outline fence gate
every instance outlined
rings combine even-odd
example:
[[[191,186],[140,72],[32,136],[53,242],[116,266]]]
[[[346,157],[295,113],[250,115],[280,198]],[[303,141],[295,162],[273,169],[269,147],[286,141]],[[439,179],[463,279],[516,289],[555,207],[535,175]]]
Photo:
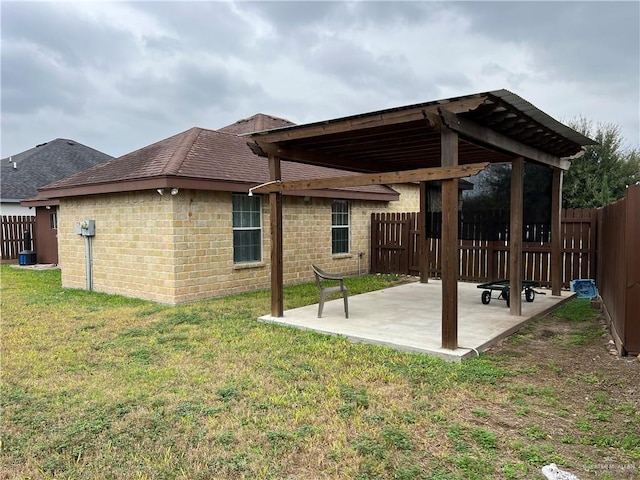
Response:
[[[567,286],[570,281],[574,279],[586,278],[596,279],[596,231],[597,209],[562,209],[561,235],[563,275],[563,285]]]
[[[371,220],[371,273],[396,273],[408,275],[417,275],[419,271],[419,261],[418,242],[419,231],[417,226],[418,214],[413,212],[410,213],[373,213]]]

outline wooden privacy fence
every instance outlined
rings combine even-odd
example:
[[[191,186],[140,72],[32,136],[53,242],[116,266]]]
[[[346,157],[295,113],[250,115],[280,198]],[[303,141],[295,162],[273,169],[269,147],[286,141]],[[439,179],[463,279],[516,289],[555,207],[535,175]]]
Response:
[[[371,273],[395,273],[419,276],[420,259],[418,213],[373,213],[371,220]],[[566,289],[573,278],[595,278],[596,226],[596,209],[562,210],[562,222],[561,226],[562,246],[563,285]],[[483,240],[459,240],[460,263],[459,278],[464,281],[482,282],[509,278],[509,263],[508,222],[489,228],[483,227],[485,235],[475,231],[480,236],[491,237]],[[523,275],[525,280],[536,280],[546,287],[551,284],[550,269],[551,246],[549,226],[541,223],[524,225],[523,260]],[[427,238],[428,250],[428,273],[430,277],[439,277],[441,273],[441,245],[439,231],[440,214],[434,212],[427,220],[427,230],[432,234]],[[472,215],[467,223],[462,219],[459,226],[460,237],[474,237],[474,229],[483,223]]]
[[[377,214],[373,212],[371,220],[371,273],[394,273],[416,275],[419,270],[418,214],[414,213],[383,213]]]
[[[35,239],[34,235],[35,223],[35,216],[9,216],[3,215],[1,218],[1,230],[2,234],[1,243],[1,249],[2,261],[15,260],[19,258],[19,252],[25,249],[25,245],[24,241],[25,237],[24,231],[28,231],[32,242],[31,248],[35,251]]]
[[[640,353],[640,249],[638,245],[640,238],[640,185],[633,185],[628,188],[624,199],[604,207],[598,210],[598,261],[597,286],[603,302],[604,310],[619,352],[636,354]]]

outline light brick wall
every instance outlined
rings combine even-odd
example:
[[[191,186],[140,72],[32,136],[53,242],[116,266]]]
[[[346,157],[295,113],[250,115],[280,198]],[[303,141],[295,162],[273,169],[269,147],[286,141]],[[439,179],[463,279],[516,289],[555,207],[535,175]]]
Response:
[[[232,210],[232,194],[228,192],[181,191],[179,195],[174,197],[176,225],[175,257],[176,267],[176,297],[174,303],[179,303],[253,290],[267,288],[270,284],[269,257],[270,247],[268,223],[268,202],[262,201],[262,219],[263,261],[254,263],[234,265],[233,257]]]
[[[398,201],[385,203],[352,201],[351,206],[352,241],[351,246],[352,258],[343,261],[343,269],[337,269],[342,273],[347,274],[368,273],[370,266],[370,255],[371,247],[370,242],[371,214],[387,212],[419,212],[419,184],[400,184],[390,186],[401,195]],[[358,252],[364,253],[358,265]]]
[[[96,221],[96,236],[92,238],[93,261],[93,290],[143,298],[165,303],[171,303],[174,288],[173,239],[174,229],[172,219],[173,214],[171,197],[158,195],[155,191],[92,196],[61,200],[58,221],[59,262],[62,270],[62,283],[63,287],[86,288],[85,265],[85,243],[83,237],[75,233],[75,225],[80,220],[91,219]]]
[[[386,211],[387,212],[418,212],[420,203],[420,193],[419,184],[415,183],[410,184],[399,184],[391,185],[392,188],[397,191],[400,195],[399,201],[389,202],[382,208],[378,207],[380,212]]]
[[[210,192],[181,189],[178,195],[159,195],[154,191],[101,195],[61,200],[59,216],[59,252],[63,287],[86,288],[84,237],[75,234],[75,223],[84,219],[96,220],[96,235],[93,239],[93,290],[174,304],[270,287],[270,238],[268,198],[262,199],[263,241],[263,262],[233,265],[232,194],[228,192]],[[370,217],[372,212],[393,211],[414,211],[418,210],[419,190],[417,185],[393,185],[402,194],[398,202],[378,202],[354,200],[350,201],[351,227],[350,254],[331,255],[331,199],[294,197],[285,197],[283,202],[284,254],[284,283],[289,284],[313,280],[310,264],[316,263],[325,268],[346,274],[367,273],[369,268]],[[359,265],[358,252],[364,252]]]

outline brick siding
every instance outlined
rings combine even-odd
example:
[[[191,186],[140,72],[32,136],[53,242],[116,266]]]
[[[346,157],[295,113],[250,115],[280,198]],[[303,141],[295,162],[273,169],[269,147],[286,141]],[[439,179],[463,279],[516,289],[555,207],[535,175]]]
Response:
[[[253,290],[268,289],[270,285],[270,240],[268,199],[263,197],[262,208],[263,261],[258,263],[233,265],[232,209],[231,193],[181,190],[177,196],[159,195],[154,191],[89,196],[61,200],[58,232],[59,254],[63,287],[85,288],[85,243],[83,237],[75,233],[75,225],[80,219],[96,220],[96,236],[92,238],[93,260],[93,288],[97,291],[141,298],[168,304],[175,304]],[[401,195],[398,202],[350,201],[351,242],[350,253],[334,256],[331,252],[331,199],[319,198],[285,197],[283,202],[284,254],[284,283],[291,284],[313,280],[310,264],[315,263],[330,270],[347,274],[367,273],[369,268],[370,213],[388,211],[418,211],[419,191],[417,184],[393,185]]]

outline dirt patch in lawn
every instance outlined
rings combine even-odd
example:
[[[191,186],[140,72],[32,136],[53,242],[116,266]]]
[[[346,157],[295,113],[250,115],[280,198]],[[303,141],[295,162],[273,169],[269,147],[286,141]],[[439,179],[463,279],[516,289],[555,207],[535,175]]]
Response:
[[[640,361],[634,356],[618,357],[602,316],[595,310],[588,319],[569,319],[554,315],[532,322],[490,350],[487,355],[496,358],[517,358],[518,374],[512,378],[508,403],[514,408],[504,408],[506,403],[487,404],[477,408],[486,409],[486,419],[495,419],[492,428],[503,432],[506,438],[512,436],[515,442],[521,442],[523,431],[530,444],[517,446],[533,458],[525,459],[533,464],[536,455],[557,458],[558,466],[577,475],[582,479],[640,479]]]

